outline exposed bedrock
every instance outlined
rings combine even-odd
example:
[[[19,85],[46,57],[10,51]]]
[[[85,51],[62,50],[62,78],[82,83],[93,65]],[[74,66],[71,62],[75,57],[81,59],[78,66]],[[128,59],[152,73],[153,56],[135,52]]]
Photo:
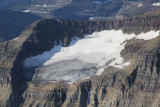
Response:
[[[122,29],[126,33],[137,33],[146,32],[152,30],[160,30],[160,16],[154,16],[150,17],[146,17],[127,19],[119,21],[109,22],[105,21],[101,22],[86,21],[58,20],[52,20],[48,19],[35,22],[26,28],[26,30],[22,32],[20,36],[17,38],[0,44],[0,101],[0,106],[18,107],[20,106],[29,107],[27,106],[37,107],[35,106],[44,107],[84,107],[88,105],[88,107],[115,107],[142,106],[147,107],[153,106],[157,107],[159,104],[159,79],[160,59],[159,44],[160,38],[158,37],[155,39],[148,41],[144,41],[142,40],[134,42],[132,40],[127,43],[124,50],[121,53],[125,60],[132,59],[133,61],[133,66],[130,66],[125,69],[121,71],[117,69],[110,67],[106,69],[102,75],[97,77],[93,77],[89,79],[79,81],[70,85],[67,84],[62,81],[55,83],[50,83],[39,84],[35,82],[27,82],[23,76],[23,70],[22,72],[23,62],[26,58],[40,54],[46,51],[51,49],[54,45],[59,44],[64,46],[68,46],[72,38],[76,36],[83,38],[84,34],[90,34],[96,31],[117,29]]]

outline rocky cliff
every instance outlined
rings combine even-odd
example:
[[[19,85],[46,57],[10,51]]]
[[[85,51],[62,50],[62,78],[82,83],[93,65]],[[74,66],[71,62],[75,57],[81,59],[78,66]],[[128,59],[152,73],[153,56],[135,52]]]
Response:
[[[160,37],[154,38],[156,39],[146,41],[142,40],[131,40],[126,44],[125,48],[121,53],[125,60],[132,60],[132,65],[120,70],[113,67],[107,67],[102,75],[93,77],[89,79],[80,80],[70,85],[62,81],[56,82],[52,82],[44,83],[40,84],[35,81],[29,81],[24,78],[22,69],[24,60],[29,57],[37,55],[43,52],[52,48],[57,44],[61,44],[63,46],[68,46],[71,41],[71,39],[77,35],[78,37],[83,38],[84,34],[90,34],[96,31],[117,29],[122,29],[126,33],[134,33],[138,34],[142,32],[146,32],[152,30],[160,30],[160,16],[136,17],[134,18],[116,21],[96,21],[98,22],[90,21],[84,21],[62,20],[41,20],[33,23],[29,26],[21,33],[19,37],[9,41],[0,44],[0,102],[0,106],[11,107],[20,107],[18,106],[28,107],[87,107],[132,107],[138,106],[147,107],[159,107],[159,87],[160,51],[159,52],[160,44],[159,46]]]

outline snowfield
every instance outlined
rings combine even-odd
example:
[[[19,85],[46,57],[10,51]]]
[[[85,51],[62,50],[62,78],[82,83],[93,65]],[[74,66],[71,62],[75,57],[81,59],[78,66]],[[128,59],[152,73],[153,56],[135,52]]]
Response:
[[[142,7],[144,5],[140,4],[139,3],[138,7]]]
[[[152,6],[160,6],[160,2],[156,2],[158,3],[153,3]]]
[[[86,35],[83,39],[79,38],[77,38],[70,43],[70,46],[66,47],[63,47],[59,45],[58,46],[54,46],[54,48],[49,51],[43,53],[43,54],[28,58],[23,62],[25,68],[41,66],[36,69],[36,72],[33,78],[34,79],[40,79],[44,80],[51,81],[63,80],[69,82],[73,82],[77,80],[86,78],[91,77],[97,75],[101,75],[105,67],[110,66],[116,67],[117,68],[122,69],[127,66],[130,65],[130,62],[124,62],[123,59],[120,54],[128,40],[135,38],[136,39],[140,39],[149,40],[154,38],[158,36],[159,35],[159,31],[151,31],[146,33],[142,33],[138,35],[132,34],[128,35],[123,33],[122,30],[117,31],[115,30],[105,30],[100,32],[96,32],[90,35]]]

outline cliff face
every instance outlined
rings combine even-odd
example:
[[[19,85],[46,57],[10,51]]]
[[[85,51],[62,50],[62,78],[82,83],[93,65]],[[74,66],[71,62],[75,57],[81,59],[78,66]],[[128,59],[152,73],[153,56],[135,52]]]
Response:
[[[104,72],[101,76],[94,77],[89,79],[83,80],[78,81],[70,85],[62,81],[40,84],[31,81],[27,81],[23,76],[22,65],[23,67],[23,62],[26,58],[40,54],[46,51],[51,49],[56,44],[60,44],[64,46],[68,46],[72,38],[76,35],[82,39],[84,34],[90,34],[96,31],[116,29],[116,30],[121,29],[126,33],[134,33],[138,34],[142,32],[146,32],[150,30],[160,30],[160,16],[153,16],[151,17],[146,17],[127,19],[119,21],[110,22],[106,21],[100,21],[96,22],[90,21],[54,20],[43,20],[35,22],[26,28],[26,29],[19,37],[9,41],[0,44],[0,101],[0,106],[6,106],[15,107],[22,106],[26,107],[30,106],[49,107],[86,107],[84,106],[93,107],[107,107],[105,106],[114,107],[143,106],[147,107],[154,106],[156,107],[159,106],[159,95],[158,97],[159,89],[159,73],[160,65],[159,46],[160,36],[155,39],[147,41],[141,40],[131,40],[126,44],[125,49],[120,53],[126,60],[133,60],[133,65],[121,70],[111,67],[106,68]]]

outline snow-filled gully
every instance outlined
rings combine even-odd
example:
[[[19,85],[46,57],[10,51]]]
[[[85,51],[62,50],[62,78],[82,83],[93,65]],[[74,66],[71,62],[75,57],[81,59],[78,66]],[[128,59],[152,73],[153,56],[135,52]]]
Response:
[[[24,68],[29,69],[33,69],[32,68],[36,71],[33,77],[33,80],[36,79],[40,80],[53,81],[63,80],[69,82],[73,82],[77,80],[82,79],[88,78],[96,75],[100,75],[103,71],[105,67],[109,66],[113,66],[117,68],[122,69],[130,64],[130,62],[123,62],[123,58],[121,57],[120,52],[123,50],[127,40],[134,39],[132,38],[139,39],[149,40],[158,36],[159,35],[159,31],[151,31],[146,33],[142,33],[138,35],[132,34],[128,35],[123,33],[122,30],[105,30],[100,32],[96,32],[90,35],[85,36],[83,39],[77,38],[70,43],[70,46],[66,47],[58,46],[54,46],[54,48],[39,55],[24,60]],[[24,70],[25,73],[24,73],[27,78],[29,78],[31,71],[33,74],[32,70],[29,72],[29,70]]]

